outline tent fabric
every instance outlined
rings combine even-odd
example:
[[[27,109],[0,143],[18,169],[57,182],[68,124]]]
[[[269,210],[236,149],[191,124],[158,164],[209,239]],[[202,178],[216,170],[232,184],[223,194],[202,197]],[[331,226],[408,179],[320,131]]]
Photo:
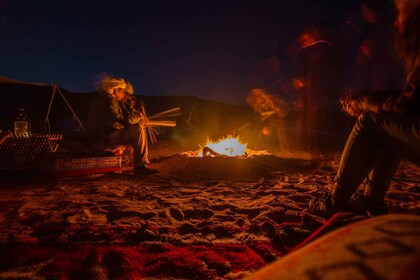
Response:
[[[51,84],[45,83],[38,83],[22,81],[17,80],[9,78],[2,76],[0,76],[0,83],[7,84],[24,84],[28,85],[43,86],[48,86]]]
[[[49,117],[54,97],[56,93],[57,90],[69,109],[72,112],[73,116],[79,124],[82,129],[85,130],[85,128],[75,112],[65,97],[63,93],[60,89],[56,84],[41,83],[37,83],[22,81],[11,79],[6,77],[0,76],[0,84],[21,84],[25,85],[44,86],[51,86],[52,90],[52,93],[48,108],[48,110],[45,119],[46,124],[47,123],[48,127],[50,127],[49,122]]]

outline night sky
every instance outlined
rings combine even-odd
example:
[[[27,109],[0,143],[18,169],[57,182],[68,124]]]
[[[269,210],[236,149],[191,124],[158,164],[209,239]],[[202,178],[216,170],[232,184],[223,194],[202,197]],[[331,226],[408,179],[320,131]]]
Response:
[[[248,91],[249,77],[262,62],[276,54],[286,57],[288,46],[305,27],[319,23],[335,26],[344,23],[352,13],[357,13],[358,7],[357,1],[315,0],[272,1],[256,0],[224,0],[220,1],[196,0],[174,0],[170,1],[156,0],[122,1],[0,0],[0,76],[26,81],[55,83],[68,90],[82,92],[93,92],[93,85],[97,75],[103,73],[123,77],[133,83],[137,95],[192,95],[206,99],[244,105]]]

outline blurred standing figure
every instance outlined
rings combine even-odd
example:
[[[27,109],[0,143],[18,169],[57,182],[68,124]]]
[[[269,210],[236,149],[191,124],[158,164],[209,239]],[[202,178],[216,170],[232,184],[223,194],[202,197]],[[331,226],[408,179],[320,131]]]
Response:
[[[358,47],[352,61],[353,67],[350,67],[349,72],[350,77],[346,86],[348,91],[356,94],[360,92],[373,92],[383,90],[401,90],[403,86],[404,72],[403,65],[397,54],[395,46],[395,41],[396,31],[393,27],[393,20],[395,17],[395,9],[391,1],[385,0],[362,0],[360,7],[360,11],[363,22],[359,27],[361,32]]]
[[[311,111],[334,110],[338,104],[340,79],[341,64],[334,40],[327,30],[324,26],[319,25],[308,28],[301,32],[298,37],[296,42],[298,48],[293,55],[292,59],[294,76],[293,85],[299,97],[297,108],[307,112]]]
[[[292,82],[297,98],[295,103],[296,117],[296,132],[295,141],[302,149],[313,151],[319,148],[319,135],[317,131],[328,131],[328,124],[325,120],[331,119],[331,112],[338,112],[340,108],[339,106],[341,73],[341,63],[336,43],[332,34],[326,26],[320,24],[304,29],[296,39],[296,46],[294,51],[291,55],[293,77]]]
[[[349,115],[359,117],[349,137],[341,158],[340,166],[336,176],[334,188],[324,198],[312,200],[309,205],[309,210],[313,213],[327,218],[336,212],[347,210],[358,212],[367,212],[374,215],[388,213],[384,198],[399,164],[399,159],[404,158],[420,166],[420,40],[420,0],[396,0],[395,3],[398,13],[395,23],[398,33],[397,41],[399,45],[399,51],[406,70],[406,85],[405,90],[398,91],[388,90],[378,92],[374,95],[370,94],[352,96],[342,101],[345,110]],[[359,186],[366,177],[367,182],[362,196],[354,195]]]
[[[139,123],[141,120],[141,115],[135,112],[127,113],[124,108],[123,101],[126,95],[125,91],[127,84],[125,80],[121,78],[117,78],[106,76],[100,82],[99,87],[100,95],[94,102],[89,113],[87,122],[88,138],[90,143],[101,144],[105,146],[129,145],[133,148],[134,154],[134,166],[136,171],[154,172],[154,170],[146,168],[145,164],[149,163],[143,153],[141,147],[141,140],[140,135],[141,129]]]

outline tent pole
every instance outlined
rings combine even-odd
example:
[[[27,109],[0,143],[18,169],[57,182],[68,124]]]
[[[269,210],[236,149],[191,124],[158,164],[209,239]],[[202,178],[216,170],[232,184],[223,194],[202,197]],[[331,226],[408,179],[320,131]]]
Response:
[[[79,118],[77,116],[73,109],[68,102],[61,90],[56,86],[57,90],[63,99],[70,110],[72,112],[73,116],[79,124],[81,128],[85,131],[86,131],[86,130]]]
[[[47,124],[48,128],[48,133],[50,133],[50,128],[49,115],[52,107],[52,103],[56,92],[57,86],[54,84],[52,84],[53,91],[50,101],[49,105],[45,119],[45,123]]]

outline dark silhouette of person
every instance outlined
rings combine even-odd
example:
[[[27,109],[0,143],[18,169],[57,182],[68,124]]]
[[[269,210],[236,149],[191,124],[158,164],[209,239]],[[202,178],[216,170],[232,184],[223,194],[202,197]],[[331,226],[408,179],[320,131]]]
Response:
[[[324,198],[312,200],[309,204],[310,212],[327,218],[336,212],[347,210],[363,213],[367,212],[374,215],[387,213],[387,207],[384,199],[398,166],[401,158],[408,160],[418,165],[420,164],[420,104],[419,100],[420,88],[420,0],[396,0],[395,5],[398,13],[395,23],[400,56],[405,66],[406,77],[404,90],[385,90],[379,91],[374,94],[370,93],[354,95],[343,100],[343,108],[349,115],[359,117],[348,139],[342,155],[340,165],[335,180],[335,184],[333,188]],[[366,178],[367,182],[362,195],[355,195],[358,187]]]

